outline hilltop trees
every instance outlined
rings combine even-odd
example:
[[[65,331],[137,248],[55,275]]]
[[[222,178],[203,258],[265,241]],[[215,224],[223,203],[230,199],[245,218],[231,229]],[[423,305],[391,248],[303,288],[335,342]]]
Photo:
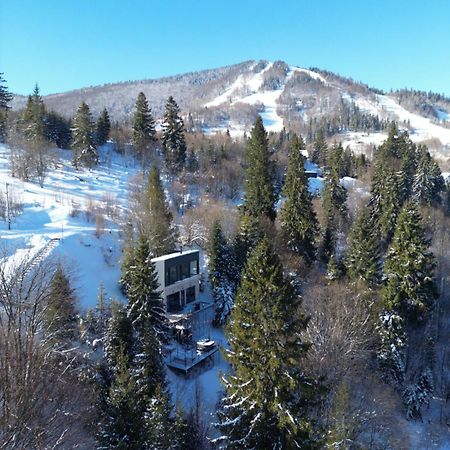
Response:
[[[315,448],[307,415],[308,405],[313,395],[314,383],[303,374],[301,364],[309,345],[303,341],[301,335],[306,328],[307,320],[300,311],[300,301],[290,283],[283,275],[283,270],[279,259],[273,252],[267,238],[263,238],[251,253],[243,273],[241,284],[238,290],[229,328],[231,348],[227,355],[235,374],[225,379],[226,395],[218,412],[219,421],[218,426],[223,436],[215,442],[223,442],[228,449],[252,448],[273,449]]]
[[[291,141],[291,150],[287,172],[282,194],[286,198],[281,209],[280,216],[281,228],[287,244],[288,248],[292,251],[304,257],[306,262],[311,263],[315,257],[315,240],[318,229],[318,222],[312,204],[312,199],[308,189],[308,183],[304,168],[304,159],[300,151],[305,148],[303,140],[295,135]]]
[[[145,167],[147,158],[147,154],[150,143],[155,140],[155,123],[148,102],[144,93],[140,92],[136,101],[134,119],[132,141],[138,156],[140,157],[142,166]]]
[[[94,127],[89,107],[85,102],[82,102],[78,108],[72,124],[72,149],[73,153],[72,162],[76,169],[78,169],[80,165],[85,165],[89,168],[91,168],[98,163],[98,155],[94,141]]]
[[[172,96],[170,96],[167,101],[164,114],[162,128],[162,145],[167,168],[172,174],[180,172],[184,166],[186,158],[186,146],[184,124],[183,120],[180,115],[180,111],[178,106]]]
[[[44,137],[45,115],[46,114],[44,102],[40,94],[40,90],[37,84],[36,84],[32,94],[28,98],[26,106],[22,117],[25,127],[24,132],[28,140],[35,141]]]

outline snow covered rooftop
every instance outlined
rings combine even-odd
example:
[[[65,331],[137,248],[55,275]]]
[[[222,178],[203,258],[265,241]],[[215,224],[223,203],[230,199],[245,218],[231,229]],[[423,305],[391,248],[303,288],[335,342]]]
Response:
[[[172,253],[160,256],[161,257],[152,258],[151,261],[154,262],[158,262],[168,260],[183,255],[190,254],[199,253],[199,250],[185,250]]]

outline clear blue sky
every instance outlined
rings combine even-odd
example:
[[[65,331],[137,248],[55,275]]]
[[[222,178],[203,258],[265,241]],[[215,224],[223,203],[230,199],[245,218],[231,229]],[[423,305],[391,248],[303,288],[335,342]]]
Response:
[[[284,60],[288,63],[305,67],[314,66],[330,70],[383,89],[406,87],[442,92],[450,96],[450,0],[323,0],[261,1],[245,0],[127,0],[0,0],[0,67],[13,93],[29,94],[37,81],[44,94],[111,82],[151,78],[226,65],[252,59]]]

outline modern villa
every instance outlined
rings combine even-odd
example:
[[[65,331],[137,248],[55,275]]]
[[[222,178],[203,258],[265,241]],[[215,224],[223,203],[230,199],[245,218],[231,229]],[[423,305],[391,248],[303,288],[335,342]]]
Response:
[[[193,302],[198,298],[200,277],[199,272],[199,250],[188,250],[169,254],[158,257],[151,260],[155,265],[158,276],[159,285],[162,292],[162,297],[166,304],[166,311],[169,313],[175,313],[179,312],[188,304]]]

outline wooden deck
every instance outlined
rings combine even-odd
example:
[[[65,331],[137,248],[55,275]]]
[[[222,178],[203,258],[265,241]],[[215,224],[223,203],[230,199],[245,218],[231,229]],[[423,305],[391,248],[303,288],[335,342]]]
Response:
[[[207,351],[199,353],[194,350],[190,353],[185,351],[184,355],[176,351],[172,352],[165,360],[168,367],[182,371],[185,375],[193,368],[199,364],[205,361],[209,358],[213,356],[219,349],[218,345],[215,345],[214,347]]]

